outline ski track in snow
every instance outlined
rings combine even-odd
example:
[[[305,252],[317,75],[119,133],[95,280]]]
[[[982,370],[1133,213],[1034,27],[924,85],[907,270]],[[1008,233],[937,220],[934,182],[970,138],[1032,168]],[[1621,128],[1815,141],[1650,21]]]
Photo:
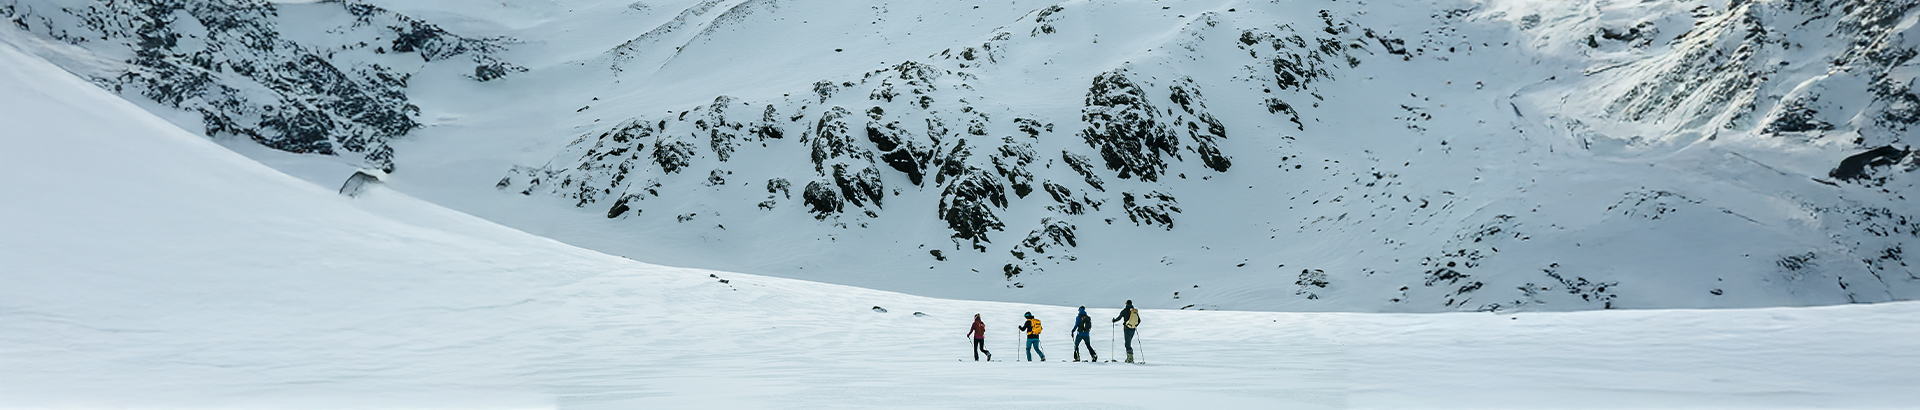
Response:
[[[535,237],[375,186],[358,198],[343,197],[234,154],[9,46],[0,49],[0,193],[0,340],[0,408],[1066,408],[1709,408],[1910,407],[1920,396],[1912,387],[1920,368],[1920,303],[1730,310],[1660,310],[1522,314],[1373,314],[1144,310],[1142,365],[1071,363],[1066,336],[1074,307],[938,299],[804,281],[639,263]],[[1017,362],[1015,318],[1029,310],[1048,323],[1046,364]],[[997,363],[972,362],[963,335],[973,313],[984,313]],[[1096,321],[1114,316],[1112,305],[1088,309]],[[1122,356],[1096,341],[1104,359]]]

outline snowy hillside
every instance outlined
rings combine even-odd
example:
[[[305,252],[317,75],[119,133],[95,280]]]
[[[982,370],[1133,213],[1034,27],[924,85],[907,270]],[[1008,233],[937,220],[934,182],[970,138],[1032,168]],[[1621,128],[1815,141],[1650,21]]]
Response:
[[[963,408],[968,407],[1205,408],[1723,408],[1900,407],[1920,399],[1909,387],[1920,363],[1915,303],[1787,309],[1489,314],[1394,314],[1143,311],[1144,365],[1070,363],[1063,331],[1072,307],[937,299],[756,275],[655,266],[568,246],[426,203],[374,183],[355,198],[282,174],[206,141],[11,46],[0,45],[0,161],[0,190],[11,193],[0,208],[0,378],[0,408]],[[1047,321],[1048,362],[1012,363],[1012,319],[1029,310]],[[985,314],[997,363],[965,361],[963,333],[970,313]],[[1092,314],[1108,318],[1115,306],[1095,304]],[[1114,354],[1103,339],[1094,345],[1108,359]]]
[[[407,89],[410,78],[431,62],[458,59],[471,60],[472,79],[486,82],[523,69],[491,57],[512,40],[504,38],[464,38],[448,32],[435,25],[368,4],[332,2],[324,4],[276,4],[271,2],[162,0],[103,2],[80,0],[8,0],[0,3],[0,14],[19,29],[68,46],[48,46],[44,54],[68,56],[91,52],[98,57],[67,60],[69,70],[91,76],[102,87],[145,98],[158,105],[181,111],[179,121],[213,136],[242,137],[282,151],[361,157],[367,164],[391,170],[392,149],[386,143],[420,127],[418,107],[410,104]]]
[[[409,73],[401,86],[367,85],[403,115],[375,134],[393,162],[338,132],[346,152],[369,152],[402,192],[561,242],[650,262],[807,279],[938,297],[1057,304],[1129,298],[1159,308],[1403,312],[1794,306],[1911,300],[1920,295],[1920,281],[1903,257],[1917,239],[1910,136],[1920,98],[1913,90],[1915,2],[1850,0],[1696,1],[1439,1],[1394,3],[1234,1],[829,2],[822,4],[774,0],[574,1],[476,4],[447,1],[380,1],[274,5],[269,31],[304,50],[326,50],[328,64]],[[65,63],[152,49],[119,33],[111,45],[62,34],[95,20],[43,0],[5,0],[0,11],[47,45],[36,52]],[[254,150],[229,142],[236,150],[312,181],[336,185],[359,163]],[[452,64],[440,51],[400,52],[410,33],[427,33],[469,55]],[[134,1],[149,11],[209,2]],[[252,84],[231,74],[208,84]],[[135,59],[136,73],[163,65]]]

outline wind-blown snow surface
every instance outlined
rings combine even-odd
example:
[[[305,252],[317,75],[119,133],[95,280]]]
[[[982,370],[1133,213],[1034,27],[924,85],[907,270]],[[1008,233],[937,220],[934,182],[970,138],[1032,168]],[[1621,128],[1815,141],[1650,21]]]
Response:
[[[352,199],[272,170],[186,132],[37,58],[0,46],[0,254],[0,408],[864,408],[1715,408],[1912,407],[1920,364],[1920,303],[1794,309],[1423,315],[1150,310],[1143,312],[1144,365],[1065,363],[1071,307],[948,300],[770,277],[649,265],[561,244],[448,210],[377,186]],[[1013,363],[1013,319],[1028,310],[1047,321],[1048,363]],[[964,330],[972,313],[985,313],[998,363],[964,361]],[[1115,314],[1112,304],[1095,304],[1096,318]],[[1103,358],[1116,357],[1096,330]]]

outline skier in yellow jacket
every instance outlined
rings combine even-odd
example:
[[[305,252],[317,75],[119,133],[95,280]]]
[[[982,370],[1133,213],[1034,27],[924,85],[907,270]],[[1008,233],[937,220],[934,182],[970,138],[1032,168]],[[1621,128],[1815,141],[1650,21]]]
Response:
[[[1026,322],[1018,328],[1026,333],[1027,337],[1026,353],[1028,361],[1032,361],[1034,353],[1038,351],[1041,361],[1045,361],[1045,356],[1039,345],[1039,336],[1042,330],[1041,321],[1033,316],[1031,312],[1025,313]]]

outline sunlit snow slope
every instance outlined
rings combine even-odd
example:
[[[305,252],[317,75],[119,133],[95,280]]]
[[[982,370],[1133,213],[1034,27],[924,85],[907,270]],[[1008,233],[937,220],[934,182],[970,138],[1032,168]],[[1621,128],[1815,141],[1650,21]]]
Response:
[[[9,408],[1050,408],[1716,408],[1907,407],[1920,398],[1911,387],[1920,371],[1920,305],[1909,303],[1798,309],[1420,315],[1146,310],[1141,365],[1072,363],[1064,336],[1073,307],[945,300],[786,279],[649,265],[563,245],[425,203],[377,185],[354,198],[284,175],[205,141],[10,46],[0,50],[0,284],[0,407]],[[1029,310],[1048,322],[1046,363],[1013,363],[1013,318]],[[972,313],[985,313],[997,362],[967,361],[963,331]],[[1116,302],[1091,308],[1096,318],[1113,316]],[[1103,359],[1116,357],[1096,330]]]

